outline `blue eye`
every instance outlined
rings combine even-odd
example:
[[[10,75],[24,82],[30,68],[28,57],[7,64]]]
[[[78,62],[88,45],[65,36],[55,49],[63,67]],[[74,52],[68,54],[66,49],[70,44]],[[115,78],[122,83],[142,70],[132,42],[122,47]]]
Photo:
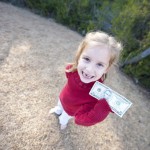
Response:
[[[99,63],[96,65],[99,67],[103,67],[103,64]]]
[[[83,59],[87,62],[89,62],[91,60],[87,57],[83,57]]]

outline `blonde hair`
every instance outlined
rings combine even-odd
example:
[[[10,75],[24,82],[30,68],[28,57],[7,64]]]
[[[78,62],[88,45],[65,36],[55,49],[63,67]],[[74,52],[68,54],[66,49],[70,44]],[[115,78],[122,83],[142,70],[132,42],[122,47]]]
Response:
[[[68,72],[72,72],[76,71],[79,59],[82,53],[88,45],[92,44],[97,45],[104,45],[108,46],[108,48],[110,51],[111,56],[110,57],[109,66],[110,66],[115,63],[118,59],[121,51],[122,49],[122,44],[115,39],[115,38],[108,34],[104,32],[100,31],[95,31],[97,32],[91,32],[87,33],[84,39],[83,39],[79,45],[75,58],[74,62],[72,64],[71,62],[72,66],[69,70],[65,70]]]

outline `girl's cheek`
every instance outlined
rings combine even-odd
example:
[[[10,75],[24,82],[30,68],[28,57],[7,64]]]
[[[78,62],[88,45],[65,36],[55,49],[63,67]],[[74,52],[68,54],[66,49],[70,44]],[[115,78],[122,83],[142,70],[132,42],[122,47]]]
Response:
[[[79,66],[84,66],[85,64],[85,62],[84,61],[80,61],[79,64]]]
[[[104,69],[98,69],[97,72],[98,75],[100,76],[104,74]]]

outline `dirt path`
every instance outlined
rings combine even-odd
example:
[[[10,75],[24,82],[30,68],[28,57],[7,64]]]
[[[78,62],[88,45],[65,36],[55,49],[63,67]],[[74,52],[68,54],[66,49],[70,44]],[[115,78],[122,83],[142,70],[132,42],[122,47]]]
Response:
[[[69,125],[68,129],[60,132],[57,118],[52,115],[49,119],[47,115],[50,107],[54,106],[57,100],[57,97],[65,81],[63,69],[64,69],[65,63],[71,61],[76,48],[82,37],[78,34],[61,25],[57,24],[52,20],[43,18],[25,10],[0,2],[0,150],[150,150],[150,97],[149,93],[138,87],[130,80],[120,72],[117,68],[113,68],[107,80],[106,84],[133,101],[133,105],[122,119],[112,114],[103,122],[91,127],[83,127],[75,125],[72,120]]]

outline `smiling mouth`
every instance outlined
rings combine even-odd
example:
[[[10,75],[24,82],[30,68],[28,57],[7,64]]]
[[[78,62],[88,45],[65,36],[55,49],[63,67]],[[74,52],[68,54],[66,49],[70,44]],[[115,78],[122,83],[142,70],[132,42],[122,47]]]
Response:
[[[85,73],[82,71],[82,74],[84,78],[88,79],[92,79],[94,76],[89,75]]]

